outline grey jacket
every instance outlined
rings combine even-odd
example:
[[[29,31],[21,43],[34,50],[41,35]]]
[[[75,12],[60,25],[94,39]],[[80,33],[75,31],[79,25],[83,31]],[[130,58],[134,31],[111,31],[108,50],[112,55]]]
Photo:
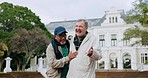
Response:
[[[68,56],[61,58],[63,59],[58,59],[57,61],[56,56],[54,52],[54,50],[52,44],[49,44],[46,50],[47,59],[48,65],[47,72],[46,73],[48,78],[60,78],[61,74],[61,73],[58,68],[60,68],[64,67],[64,65],[68,63],[70,60]],[[58,46],[59,51],[62,52],[62,50],[60,46]]]

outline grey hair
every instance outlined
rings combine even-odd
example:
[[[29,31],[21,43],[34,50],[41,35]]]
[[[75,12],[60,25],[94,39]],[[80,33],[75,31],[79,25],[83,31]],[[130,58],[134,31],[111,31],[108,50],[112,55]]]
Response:
[[[83,21],[87,29],[88,27],[88,22],[84,19],[80,19],[76,21],[79,22]]]

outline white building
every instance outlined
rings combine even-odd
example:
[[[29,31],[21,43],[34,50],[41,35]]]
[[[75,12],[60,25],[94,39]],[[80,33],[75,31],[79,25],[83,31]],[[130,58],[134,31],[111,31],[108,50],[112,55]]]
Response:
[[[103,57],[98,63],[97,67],[105,69],[112,69],[112,68],[121,70],[124,69],[140,70],[148,70],[148,47],[138,46],[140,45],[134,46],[129,46],[137,39],[127,40],[123,40],[123,34],[127,28],[134,27],[134,24],[126,24],[126,22],[124,20],[125,17],[124,10],[116,10],[115,8],[111,8],[109,11],[105,11],[105,15],[101,18],[91,19],[85,19],[87,20],[89,24],[89,28],[88,31],[94,34],[98,37],[99,42],[98,45],[100,45],[102,52]],[[62,21],[52,22],[47,25],[48,30],[52,33],[53,33],[54,28],[56,28],[58,26],[63,26],[67,29],[68,33],[68,35],[74,35],[74,29],[76,21],[77,20],[71,20],[67,21]]]
[[[100,60],[99,60],[97,65],[95,66],[98,68],[108,70],[112,69],[121,70],[127,69],[143,71],[148,71],[148,46],[146,47],[145,47],[138,45],[132,47],[132,46],[129,45],[132,44],[136,39],[127,40],[123,40],[123,34],[127,28],[134,27],[134,24],[126,24],[125,20],[124,22],[125,13],[124,15],[124,10],[117,10],[114,8],[113,8],[108,11],[105,11],[105,15],[101,18],[90,19],[86,19],[89,25],[88,31],[92,33],[97,36],[99,41],[98,46],[99,44],[102,51],[103,58]],[[74,31],[76,20],[70,20],[68,21],[60,21],[52,22],[47,25],[46,26],[49,31],[49,32],[53,33],[54,29],[59,26],[63,26],[67,29],[68,33],[67,35],[76,35],[73,33],[75,33]],[[37,65],[35,60],[34,63],[31,63],[32,65],[31,69],[36,69]],[[46,69],[47,64],[47,60],[45,58],[44,60],[44,68]]]

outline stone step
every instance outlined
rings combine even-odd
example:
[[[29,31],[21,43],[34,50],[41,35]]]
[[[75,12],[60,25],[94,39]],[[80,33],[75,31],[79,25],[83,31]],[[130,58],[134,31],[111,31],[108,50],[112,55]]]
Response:
[[[11,76],[13,75],[6,73],[0,73],[0,78],[15,78]]]
[[[45,78],[41,73],[37,72],[8,72],[10,73],[6,73],[0,74],[0,78]]]
[[[148,78],[148,71],[142,71],[144,72],[138,71],[132,71],[134,72],[130,71],[130,72],[128,71],[124,72],[126,71],[122,72],[121,71],[119,72],[120,71],[115,72],[114,70],[114,72],[108,71],[109,72],[103,71],[101,72],[97,71],[96,74],[96,78]]]

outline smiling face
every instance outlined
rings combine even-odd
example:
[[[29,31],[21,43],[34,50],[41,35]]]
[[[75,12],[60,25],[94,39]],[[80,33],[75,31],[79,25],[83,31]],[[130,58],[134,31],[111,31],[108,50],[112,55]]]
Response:
[[[62,33],[59,35],[55,35],[55,38],[59,43],[64,44],[66,43],[66,33]]]
[[[76,23],[75,32],[78,37],[82,37],[86,32],[87,31],[87,27],[85,21],[81,20],[83,21],[79,21]]]

